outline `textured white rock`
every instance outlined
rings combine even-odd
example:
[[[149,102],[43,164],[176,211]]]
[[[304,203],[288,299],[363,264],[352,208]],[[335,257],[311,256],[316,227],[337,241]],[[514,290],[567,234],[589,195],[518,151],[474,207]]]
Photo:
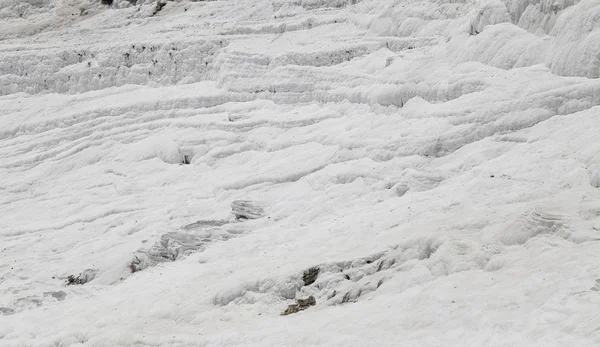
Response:
[[[155,1],[103,5],[98,1],[0,1],[0,346],[513,346],[599,346],[600,217],[600,55],[600,6],[596,0],[506,0],[460,1],[305,0],[173,1],[156,13]],[[317,304],[287,318],[279,315],[287,306],[313,295]],[[80,286],[65,286],[64,278],[90,270],[95,279]],[[321,269],[314,283],[304,285],[302,273],[313,266]],[[260,218],[235,219],[236,211]]]

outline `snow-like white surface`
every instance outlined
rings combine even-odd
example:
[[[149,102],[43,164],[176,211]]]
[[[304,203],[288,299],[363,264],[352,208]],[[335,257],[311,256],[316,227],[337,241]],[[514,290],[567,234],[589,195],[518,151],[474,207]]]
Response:
[[[0,346],[600,346],[600,79],[600,3],[596,0],[395,0],[247,0],[169,3],[158,13],[153,2],[115,2],[110,9],[96,1],[0,0]],[[230,203],[246,199],[262,218],[234,220]],[[287,306],[313,294],[316,305],[294,315],[280,316]],[[312,267],[320,268],[315,284],[303,285],[303,272]],[[66,286],[67,276],[83,273],[87,284]]]

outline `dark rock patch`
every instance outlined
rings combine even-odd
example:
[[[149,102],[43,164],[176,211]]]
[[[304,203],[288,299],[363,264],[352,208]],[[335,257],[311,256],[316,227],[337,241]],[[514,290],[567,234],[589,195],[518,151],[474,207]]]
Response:
[[[153,11],[152,16],[156,15],[159,12],[167,5],[166,1],[162,0],[157,0],[155,7]]]
[[[320,270],[318,267],[314,267],[304,271],[303,276],[303,281],[305,286],[307,286],[313,284],[316,280],[318,276]]]
[[[77,275],[69,275],[67,278],[67,285],[82,285],[91,281],[95,278],[97,271],[93,269],[88,269]]]
[[[256,202],[245,200],[236,200],[231,203],[232,210],[234,215],[236,219],[256,219],[260,218],[264,216],[264,209]]]
[[[5,315],[10,315],[15,313],[15,311],[13,309],[5,307],[0,307],[0,314]]]
[[[54,292],[45,292],[44,295],[49,296],[50,296],[57,299],[58,301],[62,301],[66,298],[67,294],[66,292],[62,291],[58,291]]]
[[[225,220],[201,220],[194,222],[195,223],[188,224],[182,227],[183,230],[188,230],[201,229],[211,227],[219,227],[230,223],[229,221]]]
[[[283,312],[280,314],[283,315],[283,316],[296,313],[305,310],[311,306],[317,305],[316,304],[316,299],[312,296],[307,297],[309,298],[303,299],[297,299],[295,304],[288,305],[287,309]]]

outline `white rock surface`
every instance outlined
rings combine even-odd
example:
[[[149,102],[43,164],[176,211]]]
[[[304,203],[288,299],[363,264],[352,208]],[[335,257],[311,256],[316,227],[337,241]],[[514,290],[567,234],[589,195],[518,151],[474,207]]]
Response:
[[[396,0],[300,0],[172,1],[156,13],[155,2],[115,2],[110,7],[92,0],[0,0],[0,346],[600,346],[600,43],[600,3],[596,0]],[[260,218],[234,220],[230,204],[237,201],[261,201]],[[287,306],[313,295],[317,304],[291,316],[279,316]],[[88,271],[94,275],[87,284],[66,286],[65,278]],[[315,283],[304,286],[302,273],[313,266],[321,269]],[[130,269],[135,256],[143,258],[133,274]]]

